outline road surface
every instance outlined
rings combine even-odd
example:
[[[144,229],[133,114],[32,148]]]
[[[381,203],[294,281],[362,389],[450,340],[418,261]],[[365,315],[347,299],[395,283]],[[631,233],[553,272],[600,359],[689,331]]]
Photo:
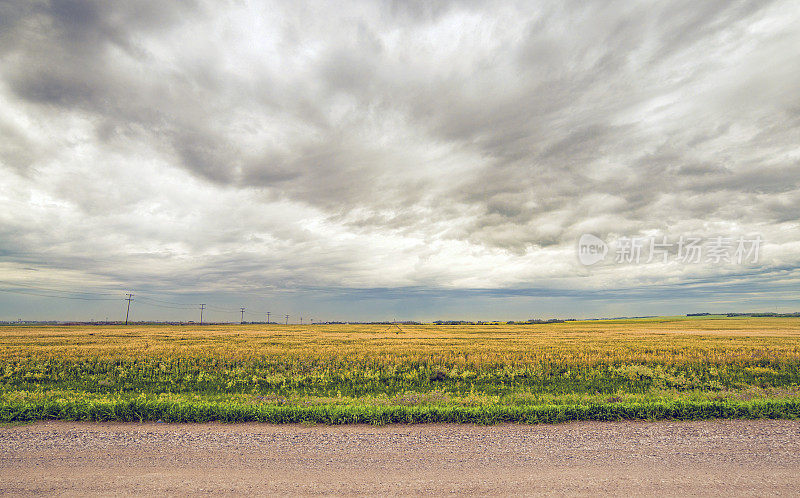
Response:
[[[41,494],[125,494],[402,495],[597,495],[800,495],[800,421],[739,421],[574,423],[557,425],[515,425],[481,426],[462,425],[322,426],[243,424],[81,423],[52,421],[0,429],[0,493],[16,495]]]

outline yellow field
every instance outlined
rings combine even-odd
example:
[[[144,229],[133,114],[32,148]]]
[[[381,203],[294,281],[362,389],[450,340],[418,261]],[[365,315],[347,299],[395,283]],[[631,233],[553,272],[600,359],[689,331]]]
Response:
[[[171,326],[167,325],[125,326],[0,326],[0,358],[33,357],[106,358],[166,357],[222,358],[230,360],[281,359],[317,360],[323,362],[382,364],[410,361],[455,364],[502,364],[510,366],[553,361],[591,365],[601,362],[686,362],[765,358],[793,361],[800,359],[800,318],[702,318],[663,317],[654,319],[578,321],[552,324],[478,325],[469,326],[401,325],[402,332],[388,325],[275,325]]]

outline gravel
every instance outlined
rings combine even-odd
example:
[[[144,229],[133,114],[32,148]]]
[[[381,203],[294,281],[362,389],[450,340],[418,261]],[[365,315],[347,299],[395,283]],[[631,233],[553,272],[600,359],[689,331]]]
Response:
[[[583,495],[592,494],[681,495],[800,495],[800,421],[739,421],[574,423],[558,425],[518,425],[478,426],[464,425],[320,426],[245,424],[80,423],[52,421],[0,429],[0,494],[183,494],[356,495],[412,494],[505,495],[512,494]]]

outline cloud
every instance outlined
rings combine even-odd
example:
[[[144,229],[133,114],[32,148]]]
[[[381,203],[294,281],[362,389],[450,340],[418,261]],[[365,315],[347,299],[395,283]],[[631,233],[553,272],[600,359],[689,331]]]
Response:
[[[5,259],[29,266],[81,270],[101,282],[149,282],[161,289],[197,286],[225,288],[330,288],[525,289],[546,281],[549,289],[605,288],[620,281],[641,285],[725,274],[717,268],[644,268],[639,273],[621,267],[585,276],[574,256],[574,243],[583,232],[608,237],[643,234],[763,234],[775,259],[790,266],[800,262],[790,248],[797,224],[800,189],[797,137],[800,132],[797,7],[790,2],[608,2],[496,3],[426,2],[287,3],[139,2],[128,4],[77,1],[5,2],[0,8],[0,164],[5,179],[0,201],[0,249]]]

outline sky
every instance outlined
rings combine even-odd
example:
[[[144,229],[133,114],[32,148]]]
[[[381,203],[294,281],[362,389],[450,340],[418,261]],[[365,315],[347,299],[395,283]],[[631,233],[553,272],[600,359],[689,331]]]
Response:
[[[198,320],[198,303],[208,303],[205,320],[237,320],[242,306],[247,320],[264,320],[266,310],[284,320],[390,320],[575,318],[739,311],[800,311],[800,4],[794,1],[447,2],[389,1],[310,2],[7,0],[0,2],[0,319],[124,319],[126,291],[134,293],[131,320]],[[581,253],[582,239],[606,256],[589,264]]]

